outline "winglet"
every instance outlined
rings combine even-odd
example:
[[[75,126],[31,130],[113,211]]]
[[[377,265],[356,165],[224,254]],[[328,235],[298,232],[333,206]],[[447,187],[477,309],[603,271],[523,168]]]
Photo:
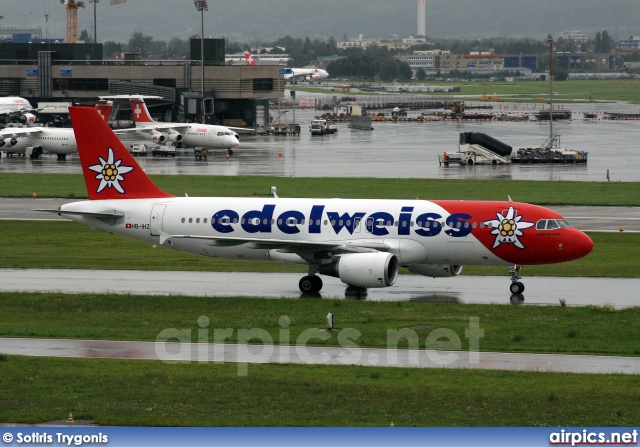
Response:
[[[94,107],[68,107],[73,127],[88,194],[90,200],[113,199],[166,198],[173,196],[159,189],[150,179],[102,118]]]

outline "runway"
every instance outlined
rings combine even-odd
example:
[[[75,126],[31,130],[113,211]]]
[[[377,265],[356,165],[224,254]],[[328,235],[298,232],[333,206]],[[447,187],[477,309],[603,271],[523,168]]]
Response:
[[[640,357],[512,353],[468,351],[360,348],[352,345],[348,347],[322,347],[308,346],[304,343],[292,345],[277,345],[267,344],[259,345],[162,341],[150,342],[128,341],[12,338],[0,338],[0,352],[13,355],[60,357],[157,360],[174,363],[237,363],[239,375],[249,375],[251,364],[278,363],[433,368],[471,369],[604,374],[640,374]]]
[[[640,286],[640,279],[608,278],[523,277],[526,288],[524,294],[511,295],[508,291],[510,279],[505,271],[504,277],[488,276],[460,276],[453,278],[431,278],[415,275],[401,275],[391,288],[372,288],[363,293],[349,288],[337,278],[323,276],[324,287],[319,295],[302,295],[298,288],[298,282],[302,275],[297,273],[198,272],[176,271],[75,270],[55,269],[0,269],[0,291],[13,292],[103,293],[141,295],[227,297],[257,297],[269,299],[286,298],[291,299],[328,298],[380,301],[407,301],[494,304],[560,305],[560,300],[564,300],[568,306],[613,306],[618,309],[640,305],[637,291]]]
[[[573,226],[584,231],[618,231],[621,226],[627,231],[640,231],[640,207],[603,207],[581,206],[552,206],[546,206],[563,215]],[[0,220],[69,220],[52,213],[35,212],[31,209],[57,209],[61,204],[77,201],[79,199],[51,199],[29,198],[0,198]]]

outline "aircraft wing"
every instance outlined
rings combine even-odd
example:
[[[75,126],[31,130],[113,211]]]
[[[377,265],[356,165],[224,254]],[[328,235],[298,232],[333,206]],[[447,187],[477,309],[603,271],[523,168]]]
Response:
[[[297,241],[277,239],[234,237],[205,236],[183,235],[172,235],[162,232],[160,234],[160,246],[171,239],[196,239],[206,241],[212,246],[233,246],[246,244],[248,248],[261,249],[275,249],[282,253],[294,253],[305,259],[331,258],[332,256],[347,253],[356,253],[385,252],[390,250],[390,246],[382,243],[363,241],[345,241],[333,242],[329,241],[325,242],[315,241]]]
[[[4,110],[0,110],[0,115],[10,115],[24,112],[28,112],[34,110],[31,108],[24,107],[19,109]]]
[[[5,138],[22,137],[36,134],[40,134],[44,133],[42,128],[37,127],[31,128],[26,127],[24,128],[16,128],[10,127],[12,128],[6,128],[0,131],[0,137]]]
[[[223,126],[225,127],[236,132],[241,133],[256,133],[256,129],[253,128],[237,127]]]
[[[160,123],[147,126],[122,129],[116,129],[112,131],[117,135],[132,133],[149,133],[153,131],[162,132],[166,132],[172,130],[179,132],[188,130],[188,125],[178,123],[174,124],[166,123],[161,124]]]

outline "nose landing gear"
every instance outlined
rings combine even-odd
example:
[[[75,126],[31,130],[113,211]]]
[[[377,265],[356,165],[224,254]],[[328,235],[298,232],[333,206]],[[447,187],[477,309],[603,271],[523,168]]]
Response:
[[[524,291],[525,287],[523,283],[519,281],[522,278],[518,274],[523,266],[518,265],[508,266],[508,270],[511,276],[511,283],[509,289],[512,294],[520,294]]]

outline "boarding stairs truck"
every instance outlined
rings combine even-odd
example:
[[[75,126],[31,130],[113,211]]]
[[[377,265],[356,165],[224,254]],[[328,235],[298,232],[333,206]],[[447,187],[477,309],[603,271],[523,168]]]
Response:
[[[484,164],[490,164],[494,165],[501,164],[510,164],[511,160],[510,156],[513,148],[486,134],[477,132],[461,132],[460,136],[458,152],[449,154],[445,153],[443,157],[439,159],[440,164],[447,166],[450,164],[469,165]]]

